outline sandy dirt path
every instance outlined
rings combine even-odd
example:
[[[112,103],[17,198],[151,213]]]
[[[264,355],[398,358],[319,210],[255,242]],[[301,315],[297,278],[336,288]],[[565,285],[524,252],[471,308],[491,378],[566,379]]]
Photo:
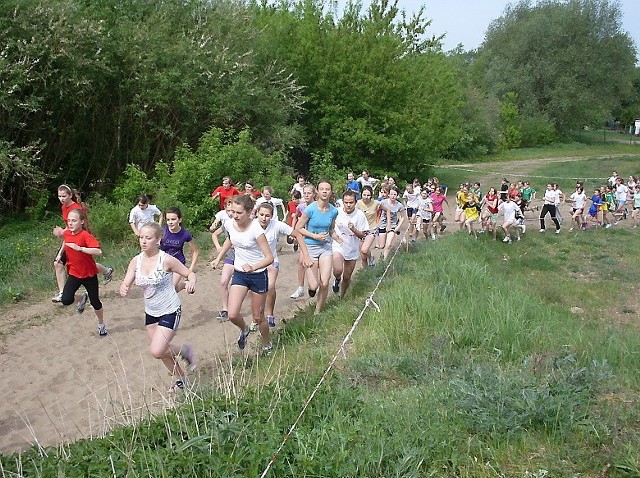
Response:
[[[46,301],[31,304],[21,303],[5,309],[0,320],[3,330],[14,330],[0,340],[0,366],[3,372],[3,398],[0,402],[0,451],[4,454],[24,449],[34,444],[45,446],[76,440],[80,438],[101,436],[113,426],[130,423],[149,411],[171,403],[167,390],[173,381],[164,366],[148,354],[144,318],[144,307],[140,289],[134,286],[128,298],[120,298],[118,291],[124,271],[116,271],[113,282],[100,288],[109,336],[104,338],[97,337],[97,323],[92,308],[88,306],[84,314],[78,315],[73,306],[65,307]],[[196,381],[211,381],[218,366],[216,356],[239,353],[237,347],[238,329],[228,321],[222,322],[215,318],[219,309],[219,271],[211,271],[203,261],[199,267],[197,292],[192,295],[181,293],[183,315],[177,335],[173,342],[179,344],[186,342],[193,344],[199,360],[199,367],[190,377]],[[286,243],[280,255],[279,297],[276,306],[277,319],[288,318],[299,308],[307,304],[308,298],[295,301],[288,298],[296,284],[296,253]],[[258,353],[259,334],[251,334],[247,353]],[[242,311],[250,321],[249,299]]]

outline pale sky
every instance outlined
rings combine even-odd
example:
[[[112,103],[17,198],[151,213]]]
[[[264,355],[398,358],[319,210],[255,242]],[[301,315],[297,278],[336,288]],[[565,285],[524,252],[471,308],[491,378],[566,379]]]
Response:
[[[435,0],[399,0],[398,7],[408,12],[415,12],[421,5],[425,5],[425,17],[432,20],[428,35],[434,35],[447,34],[443,40],[443,50],[448,51],[453,49],[462,42],[465,51],[477,48],[484,39],[484,35],[490,22],[502,15],[506,6],[511,3],[518,3],[505,0],[455,0],[451,1]],[[637,48],[640,46],[640,0],[618,0],[622,14],[623,29],[629,33]],[[365,6],[369,3],[365,0],[362,2]]]

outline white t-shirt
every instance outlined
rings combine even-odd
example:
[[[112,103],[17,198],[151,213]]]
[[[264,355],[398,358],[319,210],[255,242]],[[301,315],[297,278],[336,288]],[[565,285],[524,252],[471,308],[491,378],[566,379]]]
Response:
[[[586,202],[586,196],[584,192],[580,193],[579,194],[576,190],[570,197],[570,198],[573,202],[573,208],[576,209],[583,209]]]
[[[272,219],[269,223],[266,229],[263,229],[274,259],[274,263],[278,261],[277,249],[278,239],[280,235],[284,235],[288,236],[293,232],[293,228],[287,224],[281,221],[274,219]]]
[[[619,201],[626,201],[628,192],[628,188],[625,184],[620,184],[616,186],[616,200]]]
[[[515,223],[516,221],[516,211],[519,210],[519,206],[515,202],[512,201],[508,202],[502,202],[498,207],[499,211],[504,214],[504,222]]]
[[[565,196],[564,195],[561,190],[557,189],[558,190],[554,190],[555,196],[555,200],[554,204],[557,206],[559,206],[561,204],[560,199],[561,196]]]
[[[273,206],[274,210],[273,218],[277,220],[282,219],[278,215],[279,207],[284,209],[284,203],[282,199],[273,197],[268,201],[263,197],[259,197],[256,201],[254,211],[258,212],[257,211],[258,207],[263,203],[268,202]]]
[[[402,197],[407,201],[406,205],[408,208],[417,209],[418,205],[418,198],[420,198],[420,193],[415,193],[417,192],[409,193],[406,189]]]
[[[256,220],[253,220],[248,228],[243,232],[238,231],[236,222],[226,224],[230,240],[235,250],[234,270],[243,271],[243,266],[247,264],[254,264],[264,259],[262,251],[257,243],[257,238],[261,235],[265,235],[265,232]],[[254,270],[254,272],[262,272],[265,268]]]
[[[355,234],[348,226],[349,222],[353,224],[355,229],[363,232],[370,230],[366,216],[361,210],[356,208],[351,214],[347,214],[341,207],[338,212],[334,225],[334,231],[342,240],[342,245],[334,240],[332,244],[332,249],[334,253],[339,253],[343,256],[345,260],[357,260],[359,256],[361,240]]]
[[[161,216],[161,211],[154,205],[150,204],[143,210],[137,205],[131,209],[129,217],[129,223],[134,225],[138,231],[144,224],[149,223],[154,221],[154,216]]]
[[[556,193],[557,192],[552,189],[547,189],[546,191],[545,189],[544,200],[545,204],[555,204],[558,197]]]
[[[359,183],[360,183],[361,189],[362,191],[362,187],[367,186],[373,187],[378,181],[379,180],[371,177],[367,179],[365,179],[362,175],[355,180]]]
[[[432,200],[428,196],[425,200],[421,196],[417,201],[418,205],[417,206],[417,215],[423,219],[431,219],[432,215],[431,208]]]

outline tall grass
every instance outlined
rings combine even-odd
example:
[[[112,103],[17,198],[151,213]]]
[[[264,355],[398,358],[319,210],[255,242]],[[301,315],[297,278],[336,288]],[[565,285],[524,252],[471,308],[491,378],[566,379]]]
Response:
[[[636,364],[640,349],[640,335],[636,323],[618,320],[621,306],[636,309],[635,282],[640,265],[626,258],[640,246],[640,237],[623,230],[597,230],[575,235],[546,236],[528,233],[518,244],[508,245],[483,237],[476,241],[464,234],[455,234],[434,243],[421,243],[396,258],[375,299],[381,310],[369,309],[340,362],[315,397],[274,464],[269,476],[449,476],[472,477],[517,476],[600,476],[637,476],[640,460],[640,372]],[[254,357],[244,361],[236,357],[212,373],[210,381],[180,397],[176,407],[130,427],[116,429],[103,439],[88,441],[0,458],[3,476],[203,476],[208,477],[259,476],[303,406],[381,272],[381,266],[361,272],[346,301],[331,301],[326,313],[314,317],[305,309],[277,335],[277,352],[269,359]]]

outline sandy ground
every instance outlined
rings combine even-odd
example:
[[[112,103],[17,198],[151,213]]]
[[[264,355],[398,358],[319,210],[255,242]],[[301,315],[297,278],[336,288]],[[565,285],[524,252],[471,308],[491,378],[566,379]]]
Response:
[[[172,380],[163,365],[148,354],[141,290],[134,287],[128,298],[121,298],[117,292],[125,271],[116,271],[113,282],[101,288],[109,337],[101,339],[97,335],[96,321],[91,307],[82,315],[76,314],[74,306],[66,308],[46,300],[32,305],[23,303],[5,308],[0,316],[0,325],[5,334],[0,339],[0,365],[3,371],[4,387],[3,398],[0,402],[0,452],[4,454],[25,449],[35,444],[47,446],[89,437],[99,437],[115,425],[128,424],[146,414],[170,403],[167,392]],[[183,317],[174,343],[180,344],[186,342],[193,344],[199,360],[199,367],[191,376],[192,382],[213,380],[219,365],[218,357],[237,353],[238,329],[228,322],[221,322],[215,318],[219,305],[219,271],[211,271],[203,260],[198,271],[198,290],[193,296],[182,293]],[[545,159],[526,161],[465,165],[456,164],[461,179],[480,180],[485,187],[490,184],[499,185],[499,178],[507,172],[527,175]],[[280,257],[279,295],[276,310],[278,320],[292,316],[297,309],[307,304],[308,298],[295,302],[289,298],[296,282],[295,254],[290,246],[284,245]],[[251,334],[248,353],[256,353],[259,347],[257,334]],[[560,158],[546,161],[580,160],[584,158]],[[244,314],[249,317],[249,301],[245,301]],[[450,223],[447,234],[458,229]],[[449,212],[446,219],[452,221],[453,214]]]
[[[100,288],[109,336],[104,338],[97,337],[97,323],[91,306],[81,315],[77,314],[74,306],[64,307],[47,300],[39,303],[14,306],[3,313],[1,321],[4,330],[14,328],[15,332],[4,337],[0,343],[0,366],[3,370],[4,386],[3,398],[0,402],[0,452],[4,454],[24,449],[36,444],[47,446],[89,437],[99,437],[115,425],[127,424],[151,410],[172,403],[167,390],[173,382],[166,368],[148,354],[141,290],[134,286],[127,298],[119,297],[118,290],[125,271],[116,271],[113,282]],[[239,353],[237,346],[238,328],[227,321],[222,323],[216,317],[219,306],[219,271],[211,271],[203,261],[198,270],[198,284],[196,294],[181,293],[183,315],[174,344],[188,342],[193,345],[199,360],[198,370],[191,374],[191,381],[211,380],[218,366],[217,356]],[[308,298],[293,301],[289,297],[296,285],[296,254],[286,243],[280,255],[279,295],[276,307],[277,319],[291,317],[298,308],[307,305]],[[257,353],[259,346],[259,334],[251,334],[246,353]],[[242,311],[250,321],[249,299]]]

